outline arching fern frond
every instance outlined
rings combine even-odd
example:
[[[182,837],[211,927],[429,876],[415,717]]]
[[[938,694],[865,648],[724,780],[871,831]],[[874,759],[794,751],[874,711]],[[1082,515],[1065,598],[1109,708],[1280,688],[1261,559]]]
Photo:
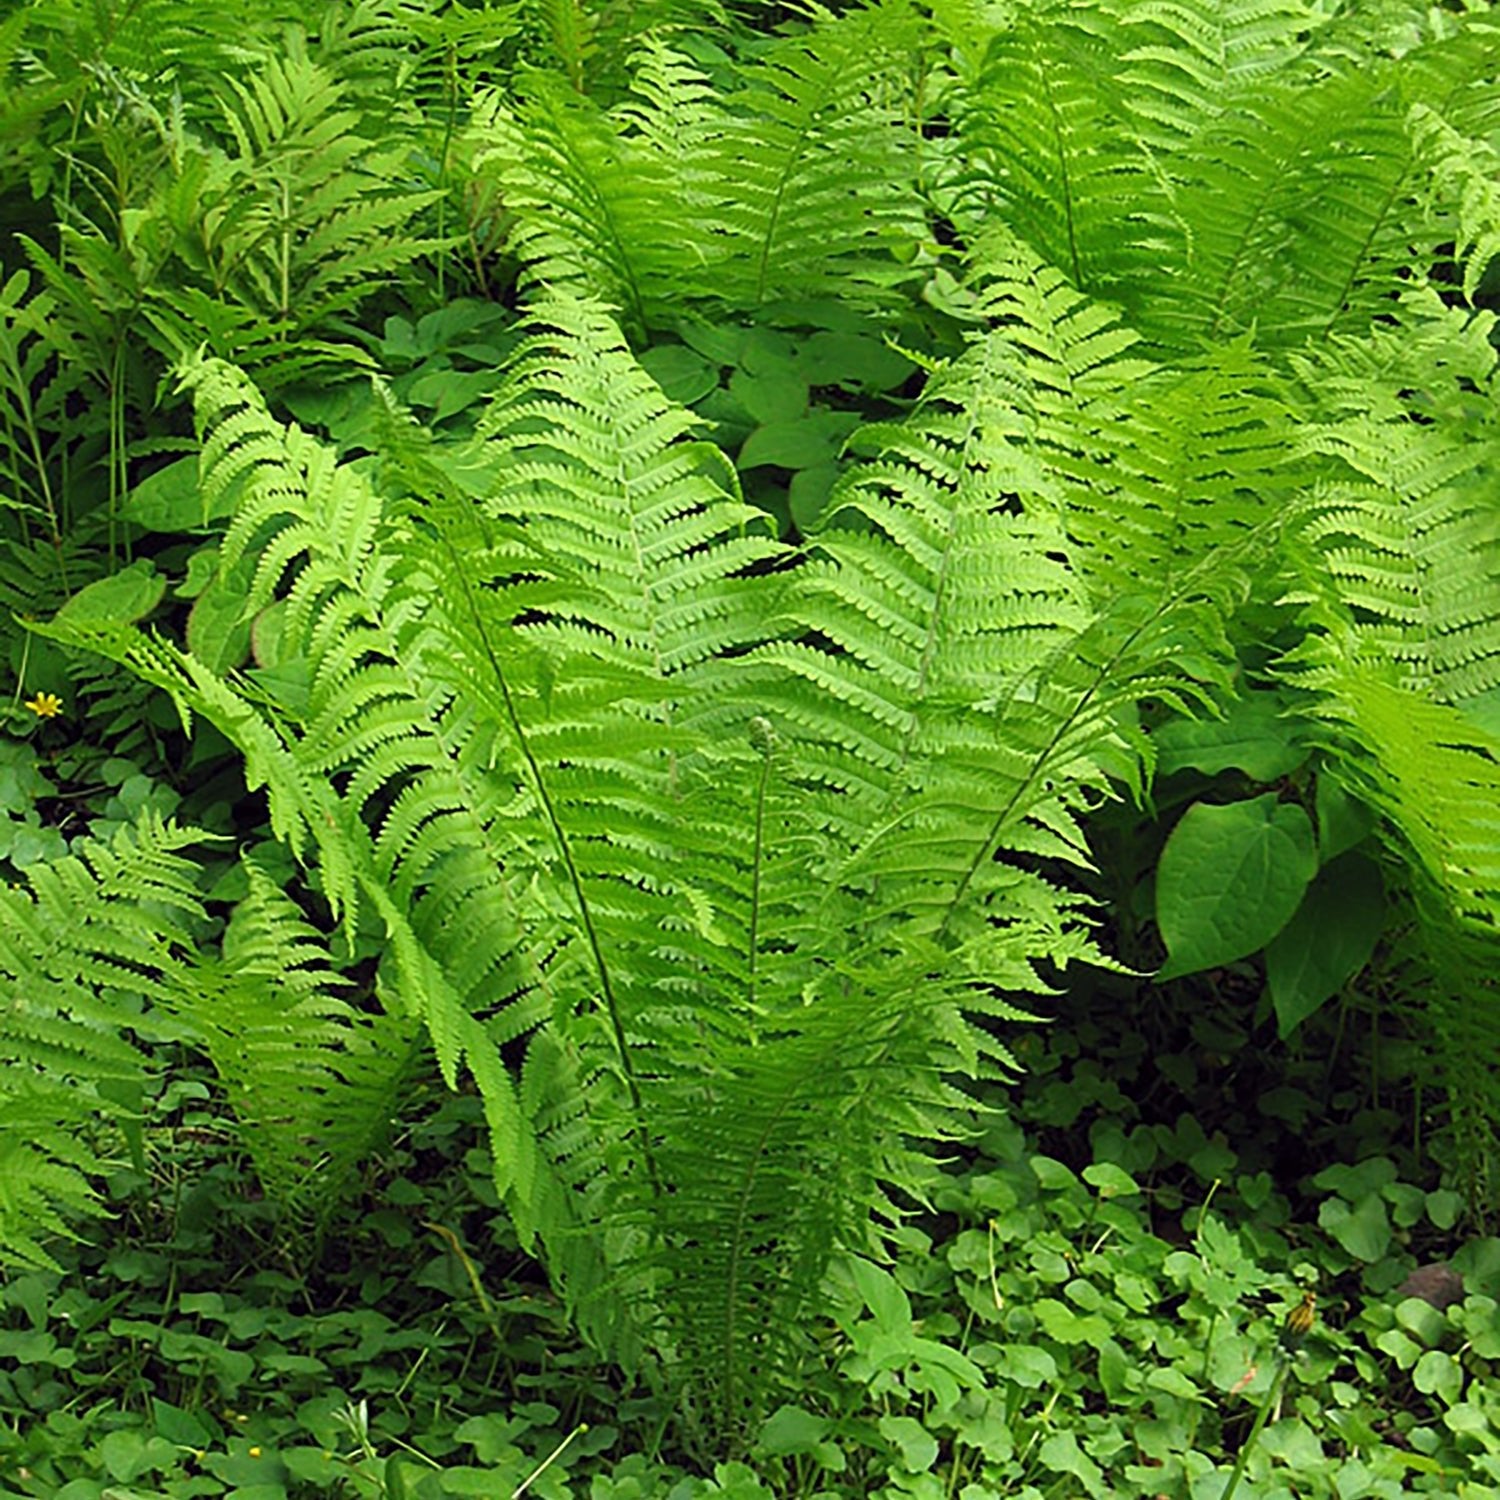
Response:
[[[882,283],[899,279],[900,269],[890,258],[892,244],[923,232],[914,186],[915,162],[907,122],[910,60],[918,42],[917,19],[907,0],[876,0],[835,18],[810,5],[816,24],[803,34],[787,37],[741,71],[744,83],[712,157],[719,185],[714,264],[708,283],[713,293],[750,307],[772,299],[838,294],[844,300],[874,293]]]
[[[211,1061],[225,1089],[239,1131],[267,1195],[282,1209],[293,1232],[324,1230],[347,1197],[356,1172],[377,1149],[394,1120],[407,1078],[424,1047],[420,1019],[403,1012],[356,1008],[340,991],[347,988],[328,964],[327,945],[294,904],[253,861],[244,862],[251,889],[228,923],[220,955],[199,962],[191,979],[169,1003]]]
[[[1450,1128],[1462,1151],[1461,1172],[1477,1215],[1487,1213],[1500,1163],[1500,1089],[1496,1083],[1500,1046],[1494,990],[1500,955],[1500,740],[1447,704],[1433,701],[1392,680],[1391,672],[1338,632],[1310,642],[1299,684],[1317,692],[1315,713],[1336,752],[1340,775],[1382,816],[1386,839],[1410,878],[1418,927],[1411,947],[1423,972],[1413,978],[1411,1002],[1424,1016],[1422,1032],[1439,1063],[1450,1107]]]
[[[1200,341],[1225,339],[1255,329],[1263,342],[1294,345],[1344,327],[1362,332],[1385,299],[1399,289],[1415,241],[1434,251],[1439,238],[1410,203],[1417,182],[1396,96],[1397,74],[1393,66],[1306,84],[1294,78],[1267,83],[1228,109],[1196,137],[1174,168],[1183,180],[1174,202],[1188,234],[1185,263],[1151,287],[1136,316],[1142,328],[1174,351],[1191,351]]]
[[[1351,658],[1387,661],[1406,690],[1439,703],[1462,704],[1500,687],[1500,530],[1489,479],[1500,457],[1500,441],[1489,405],[1465,392],[1493,390],[1496,364],[1487,336],[1494,319],[1446,312],[1423,323],[1413,308],[1411,340],[1384,334],[1304,362],[1302,369],[1332,420],[1306,423],[1299,439],[1304,452],[1328,457],[1322,481],[1295,506],[1297,539],[1312,555],[1302,557],[1303,601],[1317,601],[1316,617],[1333,629]]]
[[[954,105],[964,166],[952,211],[961,231],[971,242],[997,221],[1007,224],[1081,291],[1108,297],[1158,263],[1179,236],[1163,176],[1127,118],[1117,78],[1129,47],[1120,22],[1103,10],[1047,3],[1026,6],[991,39],[980,76],[957,92]]]
[[[404,146],[393,134],[363,134],[344,79],[309,56],[301,41],[284,55],[271,56],[243,83],[233,80],[224,87],[219,109],[225,149],[195,141],[180,145],[158,209],[175,233],[174,247],[189,284],[153,297],[148,313],[161,326],[168,344],[181,352],[200,345],[204,326],[221,334],[217,348],[239,351],[266,345],[266,372],[278,370],[282,380],[332,358],[355,359],[360,352],[352,346],[331,346],[327,338],[333,317],[359,304],[392,275],[444,246],[421,230],[420,217],[441,192],[409,187]]]
[[[106,1121],[124,1124],[140,1113],[146,1058],[125,1034],[132,1017],[138,1027],[146,1004],[169,1000],[186,977],[193,925],[204,918],[195,888],[197,866],[181,853],[204,836],[149,817],[122,829],[107,843],[84,840],[76,854],[29,869],[26,888],[0,888],[0,1261],[30,1266],[56,1266],[46,1240],[76,1237],[75,1220],[98,1211],[99,1201],[90,1178],[104,1170],[99,1137]]]
[[[1140,136],[1153,150],[1171,152],[1196,134],[1230,102],[1287,69],[1301,56],[1322,18],[1301,0],[1149,0],[1147,4],[1125,0],[1105,7],[1124,26],[1120,76],[1126,109]]]
[[[660,325],[685,297],[725,300],[737,306],[861,289],[870,297],[905,273],[890,253],[894,242],[923,232],[905,118],[906,70],[917,34],[908,0],[883,0],[835,19],[817,11],[814,27],[772,45],[757,62],[739,67],[743,88],[725,98],[712,91],[696,68],[655,44],[644,47],[632,97],[609,116],[550,77],[529,80],[519,105],[496,97],[477,118],[481,169],[499,185],[516,217],[509,244],[525,263],[524,279],[602,298],[621,311],[632,330]]]
[[[531,74],[524,77],[519,101],[494,94],[477,112],[475,125],[481,144],[475,160],[478,172],[494,182],[514,220],[507,246],[523,262],[522,284],[537,284],[599,297],[620,310],[629,325],[641,331],[664,320],[668,299],[698,274],[700,229],[675,191],[675,163],[647,141],[624,134],[594,103],[570,90],[551,74]]]

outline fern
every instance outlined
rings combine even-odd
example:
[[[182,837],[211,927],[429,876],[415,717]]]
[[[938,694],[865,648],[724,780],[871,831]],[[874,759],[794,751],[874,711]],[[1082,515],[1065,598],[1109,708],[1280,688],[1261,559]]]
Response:
[[[245,753],[248,780],[269,786],[273,827],[309,863],[341,921],[368,906],[388,935],[379,988],[392,1009],[422,1016],[448,1079],[465,1062],[487,1099],[499,1190],[597,1344],[627,1361],[653,1346],[709,1442],[746,1434],[807,1353],[804,1318],[835,1249],[862,1243],[929,1174],[910,1141],[951,1135],[968,1109],[959,1081],[1003,1070],[1009,1053],[981,1021],[1017,1017],[1020,996],[1045,992],[1036,967],[1094,957],[1084,904],[1049,872],[1088,861],[1080,818],[1149,752],[1133,718],[1140,697],[1199,704],[1224,688],[1223,618],[1239,594],[1227,563],[1185,569],[1154,591],[1095,602],[1071,567],[1064,492],[1019,408],[1015,344],[982,338],[906,423],[870,434],[883,452],[837,491],[813,561],[786,577],[758,570],[782,556],[759,515],[726,489],[723,463],[627,354],[618,330],[593,303],[554,302],[510,364],[479,432],[498,486],[477,508],[426,456],[426,437],[393,407],[386,420],[393,502],[303,433],[277,425],[244,379],[212,361],[193,368],[208,503],[239,493],[223,556],[256,555],[247,609],[281,612],[276,678],[226,679],[165,642],[84,623],[50,629],[113,655],[218,725]],[[247,1116],[271,1114],[265,1154],[299,1141],[297,1094],[278,1084]],[[294,946],[285,983],[315,983]],[[271,1015],[265,1040],[273,1058],[286,1023]],[[498,1064],[497,1043],[522,1060],[514,1079]],[[306,1165],[294,1150],[267,1173]]]
[[[1302,360],[1299,373],[1326,420],[1305,423],[1298,439],[1307,452],[1328,456],[1321,481],[1294,509],[1302,555],[1303,600],[1320,602],[1316,618],[1336,635],[1349,661],[1385,660],[1414,697],[1462,706],[1500,686],[1500,600],[1492,583],[1500,563],[1500,537],[1493,504],[1476,476],[1476,458],[1495,444],[1495,422],[1465,391],[1494,389],[1495,357],[1489,338],[1493,315],[1468,317],[1412,299],[1402,336],[1382,332]]]
[[[247,84],[232,84],[221,113],[233,150],[194,159],[176,197],[187,211],[179,223],[183,242],[211,291],[295,332],[326,324],[331,315],[367,297],[376,282],[440,247],[409,232],[413,218],[437,197],[435,191],[402,191],[393,186],[400,173],[400,149],[369,142],[355,131],[356,114],[343,108],[344,84],[310,58],[294,52],[284,59],[272,57]]]
[[[1107,11],[1037,4],[1020,10],[1010,25],[991,31],[980,70],[955,90],[951,107],[958,128],[943,201],[964,240],[970,243],[1003,222],[1081,291],[1115,297],[1123,286],[1152,274],[1163,261],[1180,259],[1183,231],[1172,208],[1170,184],[1147,143],[1148,122],[1134,130],[1117,77],[1131,51],[1125,32]]]
[[[1455,92],[1484,71],[1488,29],[1424,20],[1411,40],[1278,5],[933,7],[882,0],[702,63],[659,37],[639,47],[628,93],[610,104],[608,34],[552,26],[566,69],[484,98],[468,141],[535,306],[464,455],[484,485],[460,488],[456,459],[377,382],[354,461],[279,418],[243,372],[210,356],[183,363],[199,429],[204,515],[229,514],[220,565],[241,572],[260,654],[246,673],[123,621],[63,615],[45,633],[118,662],[226,735],[338,927],[332,946],[260,877],[194,991],[162,990],[219,1065],[263,1176],[297,1208],[310,1175],[350,1173],[422,1028],[450,1085],[467,1069],[485,1100],[498,1193],[591,1341],[674,1389],[705,1452],[742,1446],[813,1354],[806,1324],[837,1252],[875,1248],[932,1180],[931,1145],[964,1134],[977,1085],[1009,1069],[1005,1035],[1069,963],[1101,961],[1075,874],[1089,867],[1088,820],[1108,798],[1149,791],[1154,713],[1217,713],[1245,676],[1278,661],[1408,865],[1436,1008],[1485,975],[1495,923],[1492,753],[1482,719],[1500,681],[1493,515],[1472,461],[1494,443],[1489,319],[1451,313],[1417,284],[1459,226],[1472,269],[1489,255],[1470,170],[1486,115]],[[376,6],[291,46],[225,95],[224,145],[166,132],[176,175],[156,206],[189,276],[165,291],[102,232],[69,241],[92,286],[128,286],[169,348],[202,335],[290,376],[336,355],[332,330],[369,283],[444,248],[416,227],[435,202],[391,140],[355,130],[383,96],[373,68],[346,80],[335,57],[407,58],[393,13]],[[824,514],[792,552],[740,495],[733,467],[626,347],[694,309],[740,317],[791,299],[836,297],[878,310],[918,281],[971,330],[909,412],[859,429]],[[8,301],[15,433],[47,390],[29,340],[72,273],[38,251],[48,302]],[[374,926],[384,941],[369,1013],[341,996],[339,945]],[[908,253],[928,241],[928,190],[968,264],[964,282]],[[3,452],[32,503],[48,466],[12,437]],[[1449,778],[1427,809],[1414,791],[1424,762]],[[1472,1058],[1495,1041],[1472,1017],[1459,1028]],[[442,162],[461,109],[449,74]],[[955,54],[912,59],[939,35]]]
[[[1136,122],[1141,140],[1155,151],[1170,153],[1199,132],[1230,103],[1285,72],[1298,60],[1322,18],[1301,0],[1233,0],[1227,4],[1209,0],[1167,3],[1127,4],[1102,8],[1123,23],[1120,79],[1127,113]]]
[[[620,308],[633,329],[662,325],[665,309],[686,295],[746,306],[861,287],[869,298],[904,275],[889,252],[921,235],[911,152],[899,126],[907,90],[902,70],[916,36],[914,16],[902,0],[889,0],[836,19],[823,16],[808,34],[778,42],[757,64],[741,69],[742,87],[727,99],[715,96],[705,78],[678,56],[648,48],[636,75],[635,96],[610,116],[570,95],[556,80],[532,79],[519,106],[497,97],[478,116],[482,169],[504,183],[517,215],[509,247],[524,263],[524,280],[576,289]]]
[[[347,1197],[355,1173],[383,1141],[421,1041],[420,1024],[398,1011],[382,1013],[358,1009],[339,994],[338,976],[329,969],[325,944],[286,895],[252,862],[245,862],[251,893],[239,903],[224,935],[221,953],[197,963],[191,979],[169,1002],[191,1041],[206,1053],[220,1079],[260,1183],[296,1230],[308,1224],[321,1233]]]
[[[1309,644],[1307,668],[1297,680],[1317,693],[1315,713],[1323,723],[1344,779],[1382,815],[1385,838],[1406,872],[1413,892],[1416,931],[1407,945],[1409,1008],[1417,1013],[1420,1037],[1440,1068],[1449,1104],[1449,1137],[1457,1151],[1458,1180],[1466,1188],[1475,1220],[1484,1223],[1492,1209],[1497,1167],[1495,1124],[1500,1108],[1492,1061],[1500,1051],[1492,1004],[1496,961],[1500,943],[1500,741],[1448,705],[1426,699],[1336,634]]]
[[[1500,159],[1488,143],[1465,138],[1428,105],[1413,105],[1408,121],[1417,150],[1429,164],[1437,190],[1458,206],[1462,237],[1457,254],[1467,258],[1463,282],[1465,295],[1472,299],[1490,264],[1500,252],[1500,191],[1494,186]]]
[[[7,993],[0,1017],[0,1256],[22,1265],[56,1267],[47,1239],[77,1236],[71,1221],[100,1207],[92,1179],[104,1170],[100,1134],[100,1116],[129,1131],[138,1120],[144,1096],[146,1057],[123,1033],[122,1017],[152,1036],[155,1028],[141,1018],[145,1003],[164,1001],[185,978],[194,922],[203,919],[194,886],[198,866],[181,854],[203,835],[147,818],[136,828],[124,827],[108,842],[84,841],[77,854],[27,871],[29,889],[0,889],[0,964]]]
[[[919,40],[915,16],[903,0],[884,0],[831,20],[825,14],[805,37],[791,37],[769,50],[757,64],[741,69],[745,85],[712,159],[720,187],[715,226],[722,237],[713,279],[719,294],[751,307],[770,299],[819,296],[837,289],[842,297],[866,295],[900,275],[889,259],[892,247],[921,233],[913,184],[912,144],[901,127],[909,105],[909,59]]]
[[[496,95],[480,110],[475,124],[483,142],[475,161],[480,171],[504,183],[507,207],[516,217],[508,248],[525,262],[525,279],[590,292],[618,306],[633,326],[643,329],[662,319],[664,294],[692,270],[693,231],[681,204],[675,203],[668,159],[662,151],[618,136],[615,126],[592,103],[572,94],[548,74],[531,77],[521,102],[514,104]]]

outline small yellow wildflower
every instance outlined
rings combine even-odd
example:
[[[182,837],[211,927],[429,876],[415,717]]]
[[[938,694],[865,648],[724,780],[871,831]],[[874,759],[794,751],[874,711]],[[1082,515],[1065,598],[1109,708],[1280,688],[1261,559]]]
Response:
[[[262,1456],[262,1448],[259,1446],[251,1446],[248,1450],[248,1456],[252,1458],[258,1458]]]
[[[1311,1290],[1304,1291],[1301,1301],[1287,1315],[1283,1324],[1282,1337],[1283,1341],[1288,1347],[1293,1348],[1300,1344],[1313,1327],[1316,1321],[1317,1297]]]
[[[25,701],[23,706],[41,718],[56,717],[62,713],[63,707],[61,698],[50,692],[40,691],[32,698]]]

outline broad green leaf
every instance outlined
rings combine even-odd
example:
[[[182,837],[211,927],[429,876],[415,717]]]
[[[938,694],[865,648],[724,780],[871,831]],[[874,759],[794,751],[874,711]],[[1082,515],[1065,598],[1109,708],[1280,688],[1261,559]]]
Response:
[[[1440,1188],[1426,1193],[1425,1205],[1428,1216],[1437,1228],[1445,1230],[1450,1229],[1457,1221],[1463,1210],[1463,1199],[1458,1193],[1446,1188]]]
[[[149,614],[160,602],[165,592],[166,580],[149,560],[140,560],[112,575],[90,583],[69,598],[57,612],[56,619],[70,624],[113,625],[132,624]]]
[[[203,530],[214,520],[232,513],[240,495],[241,487],[233,484],[220,497],[212,511],[205,513],[199,478],[199,461],[195,455],[180,458],[160,468],[135,485],[120,508],[124,517],[149,531],[164,533],[186,533]]]
[[[764,1487],[756,1474],[745,1464],[738,1462],[718,1463],[714,1469],[714,1489],[707,1490],[708,1494],[718,1493],[726,1500],[772,1500],[771,1492]]]
[[[1398,1324],[1408,1331],[1418,1342],[1429,1348],[1439,1347],[1449,1329],[1448,1321],[1444,1314],[1420,1296],[1404,1297],[1396,1306],[1396,1317]]]
[[[890,1274],[870,1261],[856,1258],[850,1261],[850,1270],[861,1297],[882,1330],[895,1333],[909,1332],[912,1322],[910,1303],[906,1293]]]
[[[199,596],[211,583],[218,567],[218,543],[207,543],[196,550],[188,557],[185,577],[174,591],[175,597],[190,600]]]
[[[1097,1190],[1101,1197],[1108,1198],[1139,1193],[1139,1185],[1131,1175],[1115,1163],[1105,1161],[1093,1163],[1083,1169],[1082,1178]]]
[[[830,462],[797,471],[793,476],[789,488],[790,511],[792,519],[803,534],[813,531],[823,515],[828,497],[839,474],[839,465]]]
[[[1437,1350],[1427,1350],[1418,1360],[1412,1372],[1412,1384],[1424,1394],[1435,1395],[1447,1405],[1456,1400],[1462,1389],[1464,1377],[1462,1369],[1451,1354]]]
[[[810,1452],[822,1442],[829,1429],[829,1421],[798,1406],[783,1405],[764,1423],[758,1447],[765,1453],[777,1456],[783,1456]]]
[[[1317,868],[1312,826],[1305,812],[1294,804],[1281,804],[1274,792],[1250,800],[1222,805],[1196,804],[1183,816],[1169,838],[1159,861],[1156,884],[1157,920],[1170,957],[1156,977],[1161,981],[1227,963],[1256,952],[1278,933],[1295,912]]]
[[[1265,948],[1268,986],[1277,1017],[1279,1034],[1283,1040],[1368,963],[1385,923],[1384,887],[1378,865],[1362,855],[1349,852],[1325,867],[1312,883],[1294,917]]]
[[[1388,1251],[1392,1238],[1389,1220],[1384,1201],[1373,1193],[1364,1197],[1352,1208],[1344,1200],[1336,1198],[1326,1200],[1319,1208],[1319,1223],[1348,1254],[1363,1262],[1373,1263],[1381,1259]]]
[[[1272,782],[1298,768],[1308,756],[1298,723],[1283,716],[1286,706],[1279,693],[1252,692],[1232,705],[1223,720],[1173,720],[1152,735],[1158,754],[1157,771],[1160,776],[1191,768],[1210,775],[1236,768],[1258,782]]]
[[[408,1492],[400,1459],[394,1454],[386,1459],[384,1478],[386,1500],[407,1500]]]
[[[440,422],[482,401],[494,391],[495,375],[488,371],[471,372],[440,368],[426,371],[401,389],[403,398],[412,405],[431,410],[433,422]]]
[[[1010,1344],[1002,1347],[1002,1366],[1007,1380],[1029,1389],[1040,1389],[1058,1378],[1058,1369],[1055,1358],[1048,1351],[1033,1344]]]
[[[802,417],[807,409],[809,391],[807,382],[789,371],[775,370],[760,375],[739,368],[731,378],[730,389],[733,395],[756,420],[764,424],[792,422]]]
[[[1039,1154],[1030,1157],[1030,1165],[1040,1184],[1044,1189],[1063,1190],[1076,1186],[1078,1179],[1071,1169],[1054,1158]]]
[[[1058,1431],[1051,1434],[1038,1449],[1038,1460],[1055,1472],[1073,1474],[1087,1486],[1097,1486],[1102,1479],[1102,1472],[1097,1464],[1084,1453],[1075,1435],[1068,1431]]]
[[[903,383],[913,371],[912,362],[883,341],[869,336],[828,330],[815,333],[797,351],[797,365],[802,374],[813,386],[851,386],[868,390],[888,390]]]
[[[198,596],[190,612],[187,625],[187,641],[192,654],[214,671],[220,673],[242,664],[250,648],[252,622],[244,618],[246,589],[243,567],[235,569],[234,576],[226,580],[221,571]]]
[[[1105,1319],[1095,1314],[1080,1315],[1056,1298],[1043,1298],[1035,1300],[1033,1310],[1048,1336],[1064,1344],[1086,1343],[1095,1346],[1110,1334],[1111,1330]]]
[[[737,326],[713,324],[685,318],[676,325],[678,333],[688,347],[704,356],[714,366],[720,368],[737,363],[744,338],[744,330]]]
[[[939,1443],[915,1418],[902,1415],[889,1415],[880,1418],[878,1425],[881,1434],[901,1451],[903,1467],[910,1473],[921,1473],[930,1469],[938,1457]]]
[[[639,358],[642,365],[672,401],[685,405],[692,405],[720,384],[718,367],[694,349],[682,344],[663,344],[644,351]]]
[[[751,433],[741,449],[738,460],[741,470],[768,464],[796,471],[836,461],[842,440],[859,419],[851,414],[821,411],[793,420],[765,424]]]
[[[1334,774],[1326,770],[1320,770],[1316,782],[1315,809],[1320,857],[1325,866],[1363,841],[1375,827],[1375,814],[1367,804],[1352,794]]]

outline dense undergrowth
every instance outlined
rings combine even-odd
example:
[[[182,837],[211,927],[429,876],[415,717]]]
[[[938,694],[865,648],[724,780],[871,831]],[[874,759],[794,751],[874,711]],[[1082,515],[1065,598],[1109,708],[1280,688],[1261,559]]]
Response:
[[[1135,1496],[1193,1500],[1488,1494],[1500,1480],[1500,1240],[1494,1239],[1500,818],[1500,531],[1492,261],[1500,250],[1500,32],[1486,15],[1396,4],[759,4],[397,1],[297,6],[74,0],[10,8],[0,26],[0,634],[15,683],[0,742],[0,1494],[84,1500],[146,1496]]]

